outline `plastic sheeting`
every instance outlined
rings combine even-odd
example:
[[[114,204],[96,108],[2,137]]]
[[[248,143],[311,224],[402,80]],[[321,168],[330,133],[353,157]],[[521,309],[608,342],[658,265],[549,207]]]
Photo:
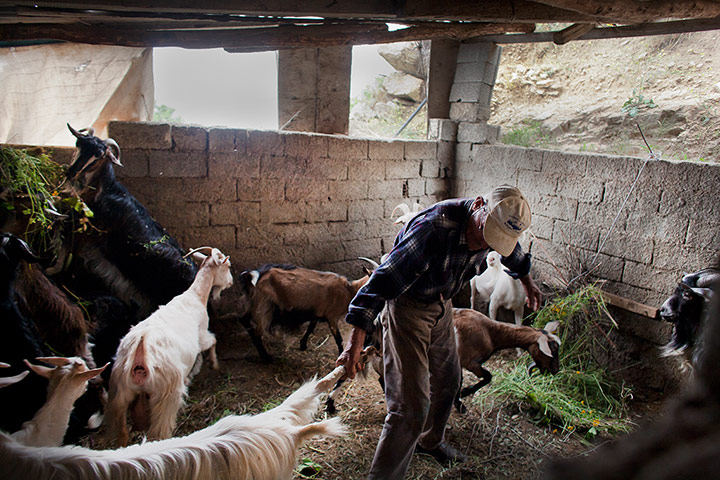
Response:
[[[93,126],[96,135],[102,138],[107,137],[107,123],[112,120],[141,121],[151,120],[154,108],[154,91],[151,49],[77,44],[53,44],[37,46],[0,48],[0,143],[35,145],[74,145],[75,139],[66,128],[66,122],[78,129]]]

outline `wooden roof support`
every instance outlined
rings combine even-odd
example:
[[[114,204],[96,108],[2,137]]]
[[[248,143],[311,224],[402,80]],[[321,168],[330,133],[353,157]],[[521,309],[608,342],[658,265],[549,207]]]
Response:
[[[171,12],[201,15],[224,14],[239,14],[253,16],[291,16],[302,17],[384,19],[388,21],[429,19],[459,21],[463,20],[476,21],[540,23],[588,23],[599,21],[610,23],[638,23],[663,19],[710,18],[720,15],[720,2],[712,0],[536,0],[456,0],[452,2],[438,2],[434,0],[406,0],[395,2],[388,2],[384,0],[305,0],[301,2],[284,0],[206,0],[199,2],[188,0],[156,0],[149,2],[142,0],[22,0],[0,1],[0,7],[63,8],[127,12],[166,13]]]
[[[553,42],[559,45],[562,45],[571,41],[579,38],[583,35],[587,33],[594,28],[594,24],[588,23],[581,23],[579,24],[575,24],[560,31],[554,32],[553,37]]]
[[[481,35],[508,31],[527,32],[534,30],[534,24],[502,24],[486,23],[454,24],[434,23],[418,25],[389,32],[385,24],[347,22],[324,25],[299,26],[295,25],[280,25],[267,28],[245,28],[190,30],[156,30],[128,27],[116,27],[57,24],[25,24],[5,25],[0,28],[0,41],[34,40],[39,39],[58,40],[94,44],[140,47],[160,47],[177,46],[187,48],[208,48],[223,47],[230,51],[259,51],[286,48],[322,47],[340,45],[386,43],[427,39],[440,37],[460,40]]]
[[[704,19],[660,22],[614,27],[595,28],[577,38],[576,40],[591,40],[672,34],[701,31],[714,30],[720,29],[720,18]],[[465,40],[469,42],[492,42],[500,44],[554,42],[556,32],[539,32],[537,33],[501,35],[491,35]]]
[[[610,0],[598,1],[576,0],[540,0],[540,2],[550,6],[579,13],[600,21],[611,23],[639,23],[668,18],[678,19],[691,18],[713,18],[720,15],[720,2],[713,0],[685,1],[667,0]]]

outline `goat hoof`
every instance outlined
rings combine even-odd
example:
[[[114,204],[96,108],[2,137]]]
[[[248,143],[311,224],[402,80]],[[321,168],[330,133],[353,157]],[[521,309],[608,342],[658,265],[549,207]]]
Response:
[[[307,350],[307,344],[301,344],[300,346],[300,350],[303,351]]]
[[[458,412],[463,415],[467,413],[467,409],[462,402],[458,402],[455,406]]]

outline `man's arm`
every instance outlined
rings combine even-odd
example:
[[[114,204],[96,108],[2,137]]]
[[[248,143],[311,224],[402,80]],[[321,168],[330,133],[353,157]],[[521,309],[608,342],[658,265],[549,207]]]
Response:
[[[359,361],[363,348],[364,342],[366,335],[366,331],[359,327],[353,327],[351,331],[350,337],[346,344],[345,349],[337,359],[336,362],[336,366],[345,365],[346,376],[351,379],[354,378],[357,372],[363,369],[364,365]]]
[[[543,298],[539,289],[530,275],[529,274],[524,277],[520,279],[525,291],[527,298],[527,305],[531,310],[536,311],[539,307]]]

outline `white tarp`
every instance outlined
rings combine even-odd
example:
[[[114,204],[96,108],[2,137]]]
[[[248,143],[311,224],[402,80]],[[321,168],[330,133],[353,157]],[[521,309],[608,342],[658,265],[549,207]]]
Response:
[[[151,120],[154,108],[154,93],[152,59],[152,49],[78,44],[54,44],[38,46],[0,48],[0,143],[35,145],[74,145],[75,138],[67,131],[66,122],[78,129],[93,126],[98,137],[107,137],[107,123],[112,120],[141,121]]]

